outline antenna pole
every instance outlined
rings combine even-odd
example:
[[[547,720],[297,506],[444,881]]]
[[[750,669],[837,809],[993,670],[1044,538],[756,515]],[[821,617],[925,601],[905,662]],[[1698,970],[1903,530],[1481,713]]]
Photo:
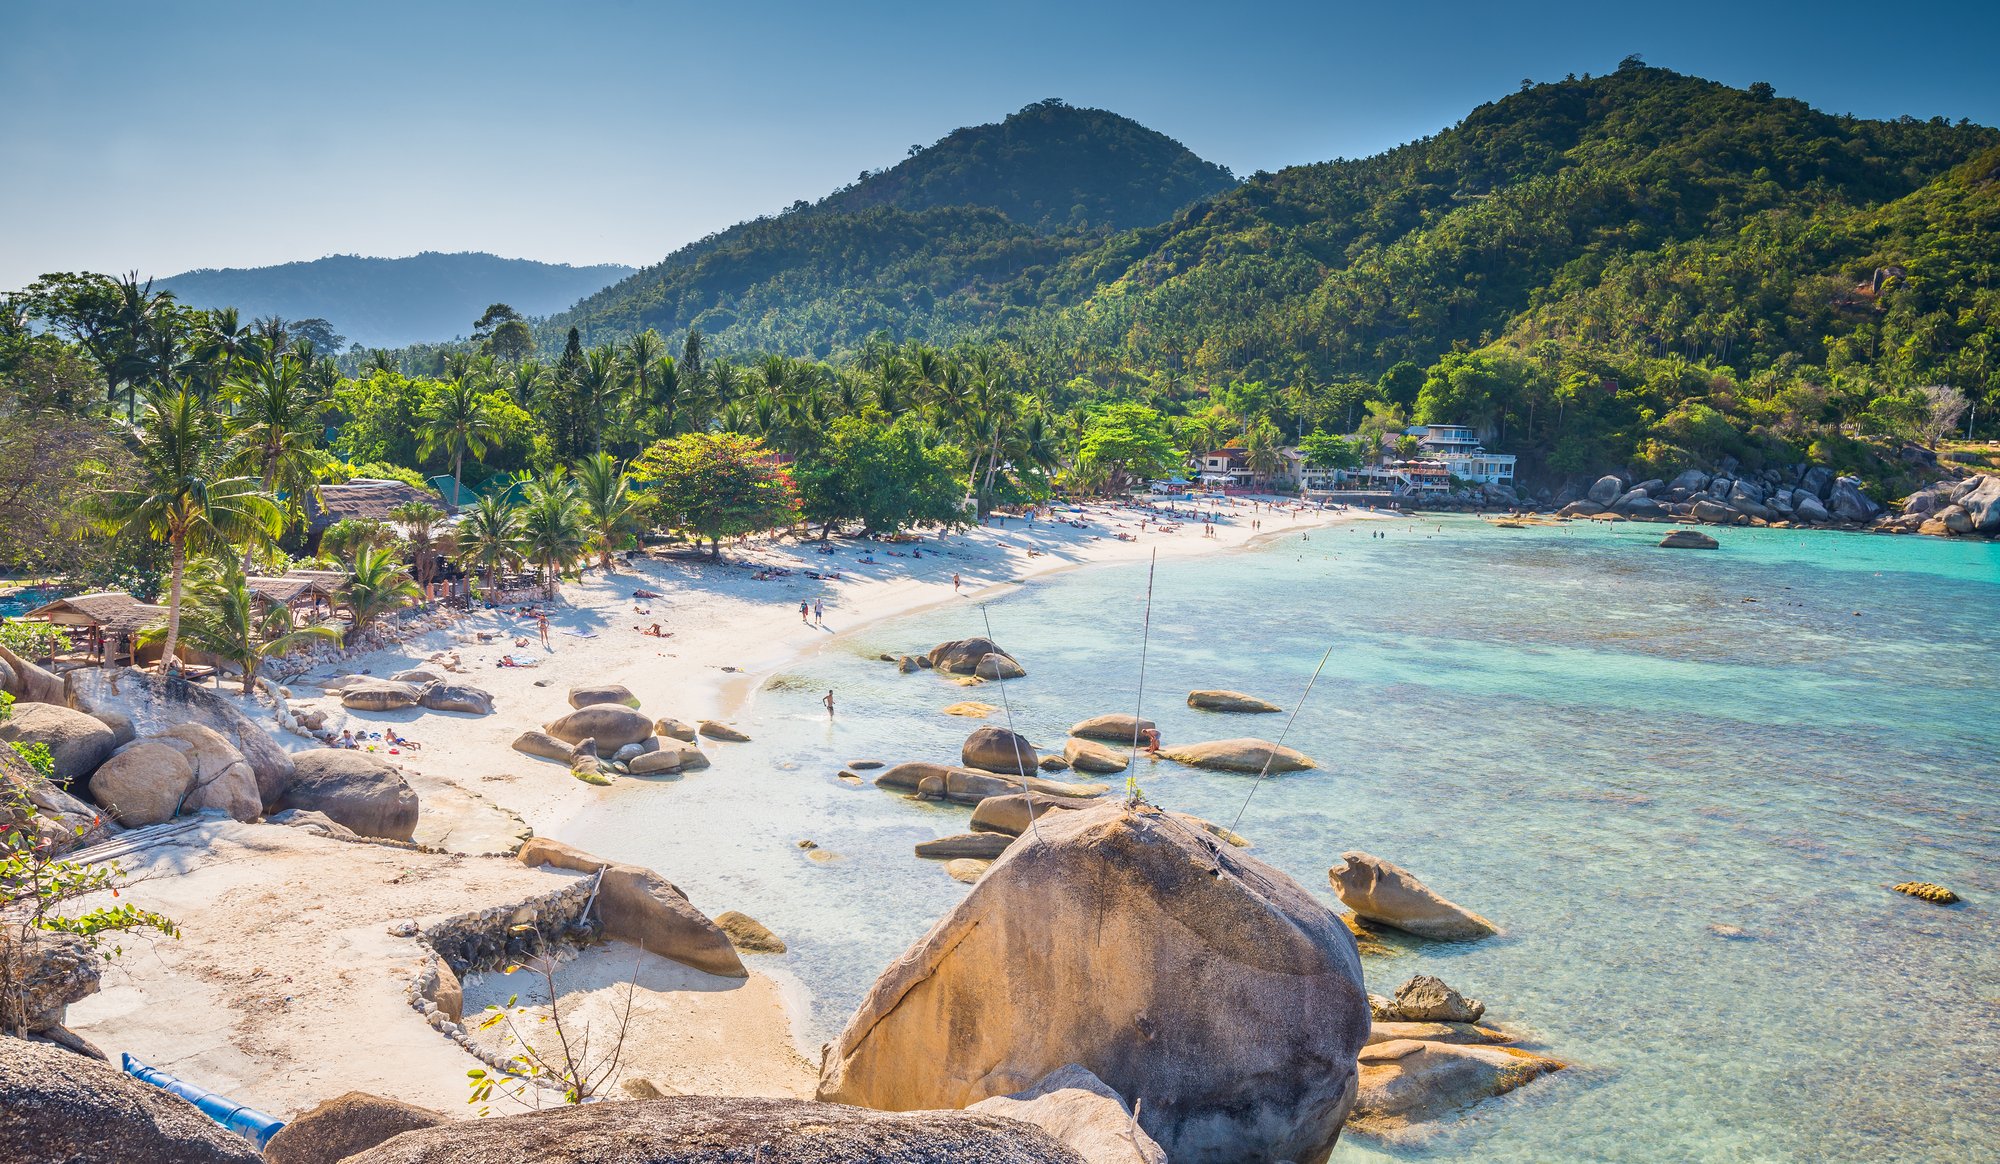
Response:
[[[1270,767],[1275,758],[1276,748],[1282,745],[1324,667],[1330,658],[1334,646],[1330,644],[1301,695],[1277,742],[1267,754],[1266,760],[1230,827],[1229,831],[1234,834],[1252,798],[1267,776]]]

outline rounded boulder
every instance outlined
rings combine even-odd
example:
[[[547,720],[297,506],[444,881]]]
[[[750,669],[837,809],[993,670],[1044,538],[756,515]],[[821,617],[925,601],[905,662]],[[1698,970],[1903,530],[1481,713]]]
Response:
[[[413,684],[381,679],[362,679],[351,682],[344,687],[341,696],[342,705],[348,709],[371,711],[398,710],[418,705],[421,695],[420,689]]]
[[[961,758],[964,766],[994,772],[1021,775],[1032,774],[1038,770],[1039,756],[1033,746],[1023,737],[1008,729],[989,726],[976,729],[967,738],[962,747]]]
[[[110,755],[117,742],[112,728],[91,715],[64,706],[42,703],[16,703],[8,720],[0,720],[0,742],[30,744],[39,743],[47,746],[54,761],[54,780],[65,782],[87,778]]]
[[[1315,762],[1296,750],[1253,738],[1232,739],[1192,743],[1162,750],[1162,755],[1169,759],[1198,768],[1248,773],[1301,771],[1315,767]]]
[[[89,779],[90,797],[122,826],[135,827],[162,823],[174,817],[193,780],[193,770],[182,750],[163,742],[148,739],[128,744],[109,757]]]
[[[608,754],[627,744],[640,742],[654,735],[654,721],[635,709],[619,704],[597,704],[578,709],[544,726],[549,735],[572,744],[579,744],[586,740],[594,740],[600,752]]]
[[[1087,739],[1072,736],[1066,741],[1063,756],[1068,766],[1080,772],[1100,774],[1108,774],[1124,771],[1130,764],[1129,755],[1106,744]]]
[[[1201,710],[1235,713],[1279,713],[1283,710],[1280,706],[1241,692],[1226,690],[1198,690],[1188,693],[1187,706]]]
[[[407,841],[413,837],[419,814],[419,800],[395,765],[370,753],[330,748],[300,752],[293,757],[297,774],[282,798],[280,808],[316,811],[362,836]]]
[[[599,684],[572,688],[567,698],[572,708],[580,709],[585,707],[609,704],[618,704],[637,709],[641,701],[623,684]]]
[[[355,1090],[323,1102],[289,1121],[271,1139],[264,1152],[265,1164],[335,1164],[405,1132],[441,1126],[451,1121],[438,1112]]]

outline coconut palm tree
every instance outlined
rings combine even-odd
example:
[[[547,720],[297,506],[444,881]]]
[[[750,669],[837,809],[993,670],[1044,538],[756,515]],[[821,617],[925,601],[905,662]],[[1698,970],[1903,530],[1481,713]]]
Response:
[[[443,535],[436,525],[446,516],[442,510],[423,501],[410,501],[389,510],[389,519],[401,526],[415,566],[416,580],[426,593],[436,574],[437,562],[444,554],[449,535]]]
[[[486,399],[481,394],[476,381],[469,376],[462,375],[444,384],[427,400],[422,415],[427,427],[420,444],[419,455],[427,458],[441,447],[451,456],[453,483],[461,481],[462,463],[466,455],[483,456],[498,437],[498,426]]]
[[[592,452],[601,452],[607,417],[611,412],[622,381],[622,369],[616,348],[608,342],[585,353],[583,363],[577,373],[576,388],[585,425],[589,431]]]
[[[1274,425],[1267,420],[1258,423],[1249,430],[1245,438],[1245,464],[1253,476],[1262,477],[1268,484],[1282,473],[1285,463],[1281,445],[1282,437]]]
[[[225,436],[221,416],[184,387],[150,396],[133,432],[133,464],[119,474],[121,483],[107,488],[94,500],[100,525],[112,532],[138,531],[167,547],[170,566],[167,625],[160,668],[164,674],[177,649],[187,561],[192,553],[257,538],[276,539],[283,523],[278,507],[252,477],[228,475],[235,450]]]
[[[180,629],[180,639],[239,668],[244,696],[253,692],[259,671],[266,662],[310,641],[341,638],[339,628],[326,624],[297,628],[290,609],[281,602],[269,602],[261,612],[243,573],[232,557],[213,560],[190,585]],[[149,643],[166,634],[164,626],[143,631],[139,641]]]
[[[521,516],[522,540],[527,559],[535,565],[547,598],[555,598],[557,581],[585,552],[592,534],[578,483],[559,467],[546,478],[529,485]]]
[[[483,495],[466,512],[457,532],[457,556],[461,564],[479,569],[487,586],[491,588],[500,569],[518,566],[524,559],[519,508],[507,501],[504,490]]]
[[[282,499],[288,521],[304,516],[307,499],[317,493],[318,473],[331,459],[319,446],[323,433],[323,397],[306,381],[304,365],[297,358],[288,356],[255,364],[248,374],[234,379],[226,386],[236,410],[233,418],[238,454],[233,468],[259,476],[263,492]]]
[[[629,488],[629,481],[622,465],[611,454],[599,453],[585,459],[576,466],[574,480],[579,492],[586,521],[591,531],[591,543],[598,552],[601,566],[608,572],[613,569],[613,553],[633,531],[638,521],[638,508]]]
[[[422,597],[422,592],[403,569],[393,553],[386,548],[364,547],[356,552],[350,565],[348,579],[339,589],[338,596],[351,610],[355,632],[363,631],[384,615]]]

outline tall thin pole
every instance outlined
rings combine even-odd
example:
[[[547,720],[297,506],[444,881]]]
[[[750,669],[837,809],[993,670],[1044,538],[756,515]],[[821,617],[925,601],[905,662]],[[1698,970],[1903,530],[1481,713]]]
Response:
[[[1150,634],[1150,616],[1153,600],[1154,582],[1157,565],[1157,545],[1151,555],[1142,627],[1142,644],[1134,718],[1132,748],[1127,780],[1127,807],[1135,807],[1140,799],[1140,790],[1136,778],[1136,769],[1139,747],[1140,727]]]

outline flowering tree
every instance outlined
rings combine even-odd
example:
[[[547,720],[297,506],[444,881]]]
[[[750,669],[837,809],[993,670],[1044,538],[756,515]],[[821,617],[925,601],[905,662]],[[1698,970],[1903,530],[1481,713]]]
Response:
[[[712,556],[718,556],[721,539],[792,524],[798,520],[799,501],[790,476],[758,439],[735,433],[689,433],[654,443],[633,463],[629,475],[644,488],[644,502],[656,521],[710,542]]]

